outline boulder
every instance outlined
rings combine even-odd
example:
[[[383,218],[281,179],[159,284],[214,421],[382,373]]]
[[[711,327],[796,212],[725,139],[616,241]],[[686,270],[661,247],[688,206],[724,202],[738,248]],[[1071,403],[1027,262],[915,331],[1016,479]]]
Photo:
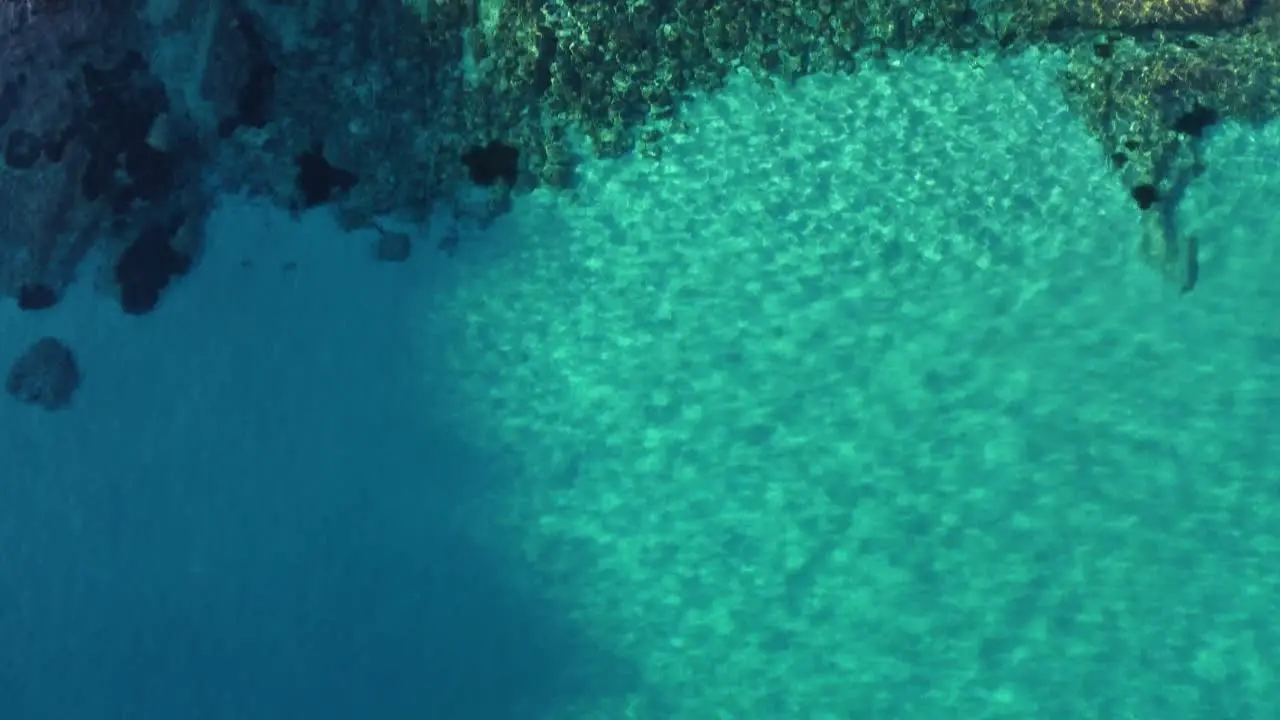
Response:
[[[24,403],[39,406],[47,410],[58,410],[68,405],[82,379],[73,351],[62,342],[52,337],[44,337],[31,345],[12,365],[7,377],[5,387],[9,395]]]

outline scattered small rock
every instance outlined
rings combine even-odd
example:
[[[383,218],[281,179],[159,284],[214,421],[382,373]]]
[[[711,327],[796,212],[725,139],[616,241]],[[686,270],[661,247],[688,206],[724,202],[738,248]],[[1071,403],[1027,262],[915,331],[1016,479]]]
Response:
[[[411,255],[412,244],[408,235],[404,233],[386,231],[379,229],[380,234],[376,244],[375,253],[378,260],[389,262],[403,262]]]
[[[81,380],[80,372],[73,353],[64,343],[52,337],[44,337],[29,347],[12,365],[6,380],[6,392],[23,403],[40,406],[49,411],[61,409],[69,403]]]

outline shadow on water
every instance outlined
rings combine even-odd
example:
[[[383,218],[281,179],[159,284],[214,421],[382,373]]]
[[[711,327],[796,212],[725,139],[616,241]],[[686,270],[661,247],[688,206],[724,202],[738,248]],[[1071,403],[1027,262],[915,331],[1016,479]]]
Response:
[[[523,590],[538,569],[514,567],[464,537],[456,510],[476,488],[494,489],[501,480],[477,452],[460,452],[453,441],[425,442],[410,475],[404,459],[361,461],[364,472],[335,474],[325,488],[314,478],[304,482],[262,477],[181,483],[177,488],[134,490],[127,503],[106,494],[86,495],[78,528],[52,523],[48,497],[1,492],[9,507],[0,509],[0,532],[8,548],[0,568],[0,717],[25,720],[206,719],[535,720],[558,717],[571,702],[636,690],[637,669],[594,644],[553,605]],[[67,479],[54,494],[72,492],[75,484]],[[28,549],[12,553],[18,540]]]
[[[429,654],[427,675],[438,688],[430,702],[433,718],[552,718],[566,702],[618,695],[640,688],[638,668],[592,640],[583,628],[575,627],[554,604],[518,587],[537,581],[539,568],[505,568],[504,561],[460,538],[460,532],[439,535],[439,563],[432,568],[430,586],[451,588],[432,597],[427,617],[453,620],[450,624],[429,629],[433,651]],[[454,485],[446,491],[455,494],[443,504],[451,508],[466,505],[468,487]],[[469,462],[476,468],[482,465],[477,452]],[[463,473],[473,481],[481,473]]]

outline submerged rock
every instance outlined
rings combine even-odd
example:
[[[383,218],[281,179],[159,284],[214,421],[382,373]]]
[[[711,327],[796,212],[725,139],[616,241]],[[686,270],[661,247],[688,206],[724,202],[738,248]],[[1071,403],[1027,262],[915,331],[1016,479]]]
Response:
[[[40,406],[47,410],[57,410],[67,406],[80,384],[81,376],[73,351],[62,342],[52,337],[44,337],[33,344],[13,363],[8,374],[5,387],[9,395],[24,403]]]

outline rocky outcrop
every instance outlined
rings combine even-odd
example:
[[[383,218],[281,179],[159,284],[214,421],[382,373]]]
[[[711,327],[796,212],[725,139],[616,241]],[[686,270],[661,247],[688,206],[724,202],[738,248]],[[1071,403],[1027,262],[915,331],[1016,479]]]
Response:
[[[6,201],[0,208],[0,293],[16,297],[26,288],[39,285],[60,294],[93,247],[114,263],[137,245],[138,237],[153,237],[155,227],[173,228],[171,249],[191,261],[198,253],[204,209],[210,204],[201,178],[221,121],[239,117],[236,93],[217,95],[213,101],[195,105],[187,84],[196,81],[167,64],[158,25],[151,23],[140,0],[57,0],[33,5],[36,10],[20,16],[0,16],[0,158],[0,194]],[[155,302],[136,302],[136,288],[121,287],[115,293],[132,313]],[[209,63],[199,63],[200,73],[244,73],[232,56],[224,69],[214,71]],[[207,53],[216,52],[214,45],[195,46]]]

